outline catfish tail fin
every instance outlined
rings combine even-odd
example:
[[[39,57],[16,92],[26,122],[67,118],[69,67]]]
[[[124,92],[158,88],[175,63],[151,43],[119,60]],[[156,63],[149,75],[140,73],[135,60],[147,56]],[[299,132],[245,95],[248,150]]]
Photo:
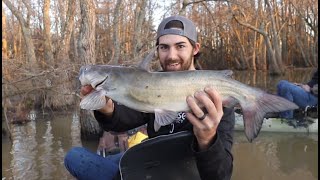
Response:
[[[291,110],[299,108],[296,104],[290,101],[279,96],[274,95],[263,92],[261,95],[257,100],[252,102],[240,103],[242,108],[243,113],[243,117],[245,132],[246,136],[250,143],[255,138],[256,138],[261,129],[264,117],[266,113],[273,112],[280,112],[288,110]]]

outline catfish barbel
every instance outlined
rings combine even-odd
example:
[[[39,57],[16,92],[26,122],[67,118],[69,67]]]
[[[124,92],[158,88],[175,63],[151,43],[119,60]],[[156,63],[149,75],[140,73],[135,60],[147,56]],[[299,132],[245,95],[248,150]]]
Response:
[[[184,71],[164,72],[150,72],[144,69],[136,67],[131,67],[104,65],[87,65],[80,68],[79,79],[82,85],[91,85],[95,90],[84,97],[80,103],[81,109],[94,110],[102,108],[106,103],[105,95],[106,96],[119,103],[132,109],[142,112],[151,113],[155,113],[155,129],[156,131],[162,126],[168,125],[176,119],[178,112],[191,111],[186,102],[186,96],[194,96],[195,91],[203,91],[205,87],[211,87],[218,91],[221,96],[224,107],[233,107],[239,103],[243,113],[245,132],[247,139],[251,142],[258,134],[261,128],[264,117],[268,112],[278,112],[299,108],[296,104],[281,97],[267,93],[259,89],[251,87],[231,78],[228,73],[224,73],[219,71],[205,70]]]

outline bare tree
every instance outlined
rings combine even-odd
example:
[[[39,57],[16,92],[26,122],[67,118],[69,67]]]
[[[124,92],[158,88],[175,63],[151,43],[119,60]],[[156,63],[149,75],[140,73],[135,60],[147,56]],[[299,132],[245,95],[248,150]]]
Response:
[[[111,64],[119,64],[120,50],[120,41],[119,30],[120,26],[119,21],[120,8],[122,3],[122,0],[117,0],[114,11],[113,26],[114,28],[113,33],[113,37],[114,53],[113,60],[112,58]]]
[[[49,13],[50,7],[50,0],[44,0],[43,11],[43,16],[44,34],[44,54],[45,52],[44,60],[48,66],[54,63],[54,60],[52,51],[51,38],[51,34],[50,32],[51,26]]]
[[[294,8],[294,9],[297,13],[298,17],[303,21],[302,26],[305,26],[307,31],[302,33],[308,36],[303,36],[302,37],[301,32],[296,32],[294,35],[297,42],[297,44],[301,52],[302,57],[306,66],[317,66],[318,48],[318,18],[315,18],[319,15],[318,14],[317,8],[312,1],[300,2],[302,1],[292,1],[288,3]],[[303,38],[306,43],[304,45],[302,41],[303,40]],[[311,41],[313,41],[313,43],[307,43]],[[306,55],[310,53],[310,56]],[[306,48],[306,47],[310,47],[311,48]]]
[[[25,41],[26,50],[27,54],[27,59],[28,57],[30,67],[33,66],[37,66],[35,53],[34,50],[34,45],[32,41],[31,32],[30,28],[28,25],[28,19],[27,17],[27,21],[23,18],[23,14],[15,7],[13,5],[9,0],[2,0],[15,16],[18,20],[21,27],[21,29],[23,33],[23,37]]]
[[[6,20],[6,16],[3,10],[3,6],[2,9],[2,57],[5,61],[8,57],[8,51],[7,40],[7,36],[6,34],[7,32],[6,23],[7,25]]]
[[[269,52],[271,56],[271,64],[273,68],[271,68],[271,73],[276,74],[280,74],[284,73],[284,67],[282,61],[280,42],[281,44],[280,35],[281,30],[278,26],[277,28],[276,17],[278,17],[277,6],[275,1],[273,1],[273,7],[271,7],[269,0],[265,0],[266,5],[269,12],[269,15],[271,23],[271,39],[273,48],[272,50],[272,47],[268,47]]]
[[[78,42],[78,51],[79,59],[82,64],[95,64],[95,25],[96,21],[95,10],[95,6],[93,2],[93,0],[80,0],[80,5],[81,21],[79,37]]]
[[[80,31],[78,43],[78,47],[79,59],[82,64],[95,64],[95,25],[96,21],[95,10],[95,6],[93,0],[80,0],[81,20]],[[102,130],[90,111],[85,110],[81,110],[80,113],[81,135],[81,137],[86,139],[99,137],[102,132]]]
[[[134,59],[136,58],[142,48],[143,44],[142,44],[141,40],[144,35],[142,32],[142,28],[143,22],[145,18],[146,12],[147,0],[141,0],[137,5],[135,12],[135,23],[134,27],[135,31],[134,30],[133,45],[134,49],[133,50],[133,55]]]
[[[74,21],[76,2],[75,0],[68,0],[68,8],[67,13],[66,20],[63,24],[61,43],[59,43],[58,50],[57,49],[58,54],[57,57],[56,64],[63,62],[69,63],[69,53],[71,46],[70,48],[72,34],[74,27]]]
[[[266,23],[264,22],[260,22],[260,26],[259,28],[246,22],[239,20],[235,14],[233,14],[233,18],[240,24],[262,35],[264,39],[269,55],[269,63],[270,67],[269,70],[271,74],[281,74],[283,73],[283,69],[281,56],[279,44],[280,43],[278,38],[279,38],[278,32],[280,32],[276,30],[275,20],[273,17],[274,14],[272,13],[270,5],[267,0],[264,2],[268,3],[269,11],[269,15],[271,19],[272,28],[271,29],[272,36],[270,36],[268,32],[265,29]],[[232,12],[232,11],[233,10],[229,11]]]

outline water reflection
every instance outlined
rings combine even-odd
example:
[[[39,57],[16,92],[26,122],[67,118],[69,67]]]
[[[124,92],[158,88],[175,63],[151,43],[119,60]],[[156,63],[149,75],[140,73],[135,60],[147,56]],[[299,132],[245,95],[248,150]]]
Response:
[[[248,143],[243,132],[235,132],[235,143],[233,148],[234,160],[234,171],[232,179],[235,180],[241,179],[248,180],[271,179],[292,180],[301,180],[299,179],[309,180],[318,179],[318,139],[317,134],[312,134],[308,135],[303,133],[272,133],[264,132],[260,133],[257,139],[252,143]]]
[[[12,135],[13,141],[12,148],[10,153],[12,154],[11,169],[14,176],[14,179],[33,179],[34,177],[38,177],[38,173],[36,165],[36,155],[38,151],[37,147],[37,143],[35,138],[36,136],[36,128],[35,123],[36,122],[32,121],[23,126],[17,125],[13,126],[12,131]]]
[[[29,180],[38,179],[74,179],[66,170],[63,163],[63,160],[66,153],[73,145],[79,143],[79,134],[70,131],[70,127],[72,127],[72,113],[66,114],[57,114],[54,116],[48,116],[41,118],[37,117],[36,121],[32,121],[24,125],[12,125],[12,133],[13,139],[12,148],[10,143],[7,138],[3,138],[2,145],[2,158],[2,177],[6,179],[31,179]]]
[[[313,177],[316,178],[318,177],[318,169],[317,171],[318,163],[318,141],[315,141],[314,139],[302,137],[291,137],[289,138],[280,140],[277,147],[277,156],[279,157],[280,163],[280,167],[279,167],[284,173],[289,174],[293,172],[294,171],[301,169],[306,169],[311,172]]]
[[[52,162],[53,148],[53,136],[51,130],[52,130],[51,121],[47,121],[46,124],[47,126],[46,131],[43,136],[43,141],[39,146],[39,153],[40,151],[39,161],[40,165],[39,169],[41,170],[41,174],[40,179],[43,179],[47,177],[51,177],[53,172],[56,170],[56,167],[52,167],[46,162]]]
[[[71,131],[72,143],[72,147],[78,146],[82,146],[80,136],[79,136],[81,132],[79,119],[78,113],[74,113],[72,117]]]

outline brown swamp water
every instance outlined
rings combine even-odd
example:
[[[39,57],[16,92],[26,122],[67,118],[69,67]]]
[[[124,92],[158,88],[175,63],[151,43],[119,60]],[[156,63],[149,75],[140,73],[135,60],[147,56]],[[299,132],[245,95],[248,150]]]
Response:
[[[64,156],[69,149],[73,146],[83,146],[95,151],[97,146],[97,141],[81,141],[78,136],[79,132],[79,125],[77,113],[72,112],[68,113],[55,113],[51,115],[43,115],[39,113],[34,121],[30,122],[25,125],[14,125],[12,128],[13,138],[13,142],[9,141],[8,137],[2,136],[2,180],[15,179],[25,179],[29,180],[38,179],[73,179],[64,168],[63,161]],[[236,132],[233,149],[234,161],[234,170],[232,180],[267,180],[272,179],[287,180],[309,180],[318,179],[318,135],[290,133],[260,133],[258,137],[253,143],[249,143],[246,139],[243,132]],[[312,74],[313,70],[309,69],[299,69],[292,71],[288,71],[285,76],[275,77],[269,77],[266,73],[262,72],[255,73],[251,72],[235,72],[234,77],[241,82],[264,89],[272,93],[275,92],[277,82],[282,79],[298,82],[304,82],[308,81]]]

